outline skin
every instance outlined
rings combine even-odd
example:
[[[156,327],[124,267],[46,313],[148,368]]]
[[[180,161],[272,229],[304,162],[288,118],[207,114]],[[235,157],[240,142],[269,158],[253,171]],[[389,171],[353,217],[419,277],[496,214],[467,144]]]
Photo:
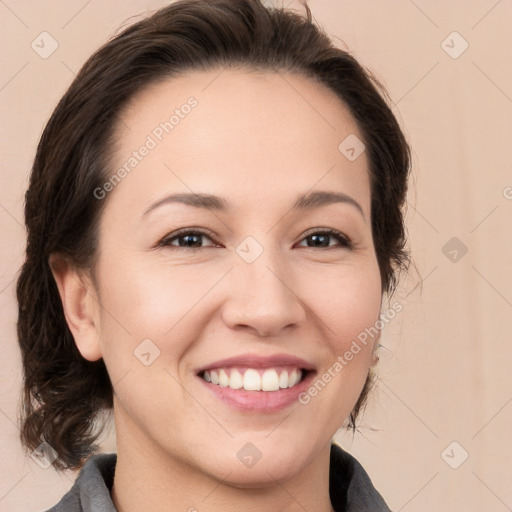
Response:
[[[328,492],[330,441],[355,405],[372,363],[373,339],[306,406],[296,402],[279,412],[264,415],[240,412],[207,393],[194,369],[232,355],[288,353],[314,363],[319,377],[347,350],[359,333],[377,321],[381,304],[381,282],[370,225],[370,187],[366,152],[351,163],[337,148],[350,133],[364,139],[348,109],[328,88],[307,78],[282,72],[256,72],[241,68],[191,72],[152,85],[134,97],[121,116],[111,170],[120,168],[153,130],[192,95],[199,103],[103,200],[108,202],[100,220],[95,280],[54,257],[51,261],[69,325],[82,356],[92,361],[103,357],[113,384],[118,459],[112,496],[119,512],[170,510],[175,511],[333,511]],[[143,216],[148,207],[169,194],[190,192],[220,195],[231,205],[226,212],[168,203]],[[297,196],[314,190],[341,192],[356,200],[362,210],[342,201],[297,213],[290,210]],[[158,248],[158,242],[182,227],[206,231],[196,252],[182,239]],[[247,263],[235,250],[248,235],[254,238],[264,251],[252,264]],[[133,353],[143,339],[151,339],[161,354],[147,367]],[[333,227],[353,241],[348,248],[331,235],[318,247],[308,236]],[[263,455],[250,469],[241,463],[236,453],[250,441]]]

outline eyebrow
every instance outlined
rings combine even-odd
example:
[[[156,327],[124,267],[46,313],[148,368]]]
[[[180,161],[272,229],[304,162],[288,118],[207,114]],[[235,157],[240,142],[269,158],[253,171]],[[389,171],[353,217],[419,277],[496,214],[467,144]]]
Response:
[[[229,204],[224,198],[210,194],[196,193],[182,193],[178,194],[171,194],[154,203],[142,214],[145,215],[163,205],[174,203],[178,203],[193,207],[213,210],[222,212],[226,212],[230,210]],[[319,191],[314,191],[309,193],[303,194],[298,196],[292,207],[292,211],[309,210],[336,203],[345,203],[355,207],[365,219],[364,211],[359,203],[347,194],[337,192]]]

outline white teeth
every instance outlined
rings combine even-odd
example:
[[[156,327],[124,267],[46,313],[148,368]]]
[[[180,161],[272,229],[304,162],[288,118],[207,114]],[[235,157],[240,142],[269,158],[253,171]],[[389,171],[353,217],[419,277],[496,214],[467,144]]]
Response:
[[[247,369],[243,374],[234,368],[229,371],[222,369],[205,371],[203,375],[204,380],[223,387],[229,387],[233,389],[242,389],[253,391],[261,391],[268,392],[295,386],[301,379],[302,375],[302,371],[298,369],[293,369],[292,371],[282,370],[279,375],[275,368],[268,368],[260,376],[260,371],[253,369]]]
[[[248,369],[244,375],[243,386],[245,390],[261,390],[261,379],[259,374],[256,370]]]
[[[243,387],[243,378],[242,374],[237,370],[235,369],[231,371],[229,382],[229,387],[233,389],[239,389]]]
[[[279,380],[279,387],[281,388],[285,388],[289,387],[289,381],[288,372],[284,371],[280,373]]]
[[[219,385],[222,387],[227,387],[229,384],[229,377],[225,371],[226,370],[221,369],[219,373]]]
[[[266,369],[261,378],[261,389],[264,391],[274,391],[279,389],[279,378],[277,373],[275,369]]]
[[[300,375],[301,377],[300,371],[294,369],[289,377],[289,387],[290,387],[294,386],[300,379]]]

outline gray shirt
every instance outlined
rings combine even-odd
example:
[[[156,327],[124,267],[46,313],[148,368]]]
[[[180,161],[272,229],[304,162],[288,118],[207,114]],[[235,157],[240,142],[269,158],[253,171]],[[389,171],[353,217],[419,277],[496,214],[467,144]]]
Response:
[[[391,512],[382,497],[373,485],[367,473],[356,459],[333,442],[331,446],[329,488],[331,502],[335,512]],[[114,452],[110,454],[97,454],[90,457],[80,472],[73,486],[64,496],[60,502],[46,512],[117,512],[110,495],[113,482],[117,456]]]

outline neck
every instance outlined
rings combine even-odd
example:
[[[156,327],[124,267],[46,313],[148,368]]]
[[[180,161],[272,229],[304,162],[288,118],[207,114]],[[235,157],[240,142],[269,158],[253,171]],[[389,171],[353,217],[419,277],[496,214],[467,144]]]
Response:
[[[176,511],[199,512],[206,510],[210,512],[247,512],[257,510],[264,510],[268,512],[302,512],[306,510],[314,510],[320,512],[334,512],[329,498],[329,476],[330,442],[323,449],[300,473],[289,472],[289,477],[279,480],[273,479],[269,470],[264,481],[241,483],[236,481],[237,468],[226,467],[217,474],[172,455],[144,440],[140,435],[135,436],[128,427],[117,432],[117,461],[112,492],[112,499],[118,512],[159,512],[163,509],[172,512]]]

